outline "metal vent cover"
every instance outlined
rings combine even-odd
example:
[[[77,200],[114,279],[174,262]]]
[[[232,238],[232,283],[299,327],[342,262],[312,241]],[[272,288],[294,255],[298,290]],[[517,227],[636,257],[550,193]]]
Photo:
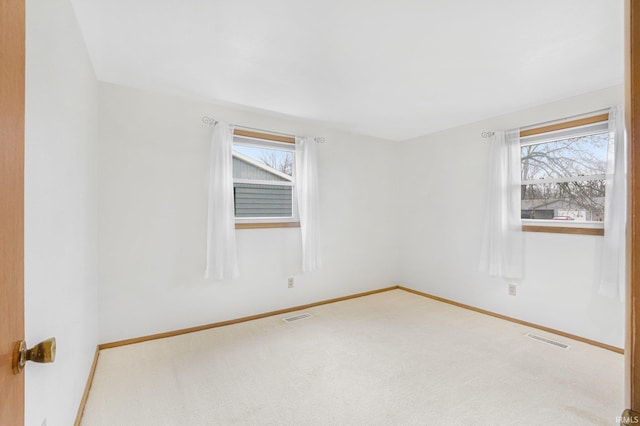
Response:
[[[551,345],[567,350],[570,349],[570,346],[552,339],[536,335],[537,334],[527,333],[525,336],[531,339]]]
[[[284,321],[288,323],[313,317],[313,315],[309,313],[305,313],[291,317],[283,318],[283,322]]]

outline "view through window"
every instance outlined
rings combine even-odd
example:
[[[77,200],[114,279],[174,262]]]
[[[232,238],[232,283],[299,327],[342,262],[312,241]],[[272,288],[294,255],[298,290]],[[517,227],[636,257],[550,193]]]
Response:
[[[609,136],[606,121],[599,123],[521,138],[521,218],[549,221],[596,223],[604,222],[605,184]]]
[[[295,219],[293,182],[294,166],[294,148],[293,144],[275,142],[235,136],[233,147],[233,170],[235,215],[237,219],[251,219],[256,222],[267,221],[273,219],[287,221]]]

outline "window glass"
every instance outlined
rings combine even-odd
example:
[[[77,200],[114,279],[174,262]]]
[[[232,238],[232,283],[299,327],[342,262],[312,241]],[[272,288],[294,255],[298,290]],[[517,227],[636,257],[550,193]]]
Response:
[[[235,144],[233,148],[234,153],[237,153],[250,158],[258,163],[291,176],[293,175],[293,152],[290,150],[286,150],[263,147],[255,146],[251,146]]]
[[[290,144],[235,137],[233,148],[233,166],[235,215],[237,219],[249,219],[253,222],[263,222],[275,219],[285,221],[291,221],[295,219],[293,182],[294,166],[294,145]]]
[[[530,219],[572,222],[603,222],[604,218],[605,176],[607,164],[608,132],[604,131],[601,124],[587,129],[583,128],[574,130],[575,136],[567,135],[566,130],[561,136],[545,135],[533,141],[522,138],[521,157],[521,218]]]

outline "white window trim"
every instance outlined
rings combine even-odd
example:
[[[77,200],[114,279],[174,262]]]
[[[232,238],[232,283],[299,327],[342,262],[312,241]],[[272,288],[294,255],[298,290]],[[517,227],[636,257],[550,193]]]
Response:
[[[234,179],[234,183],[253,184],[267,185],[276,186],[294,186],[293,182],[275,181],[252,179],[247,179],[237,178],[239,179]]]
[[[560,178],[534,179],[530,180],[525,180],[521,181],[522,186],[523,185],[540,184],[559,183],[571,182],[586,181],[602,180],[606,179],[606,175],[602,174],[597,175],[575,176],[564,177]]]

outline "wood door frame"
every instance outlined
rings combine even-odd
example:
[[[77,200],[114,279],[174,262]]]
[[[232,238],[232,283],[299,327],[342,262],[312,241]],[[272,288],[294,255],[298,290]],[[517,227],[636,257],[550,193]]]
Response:
[[[0,424],[24,425],[24,374],[14,375],[12,369],[12,354],[16,342],[24,338],[24,127],[25,103],[25,0],[0,0],[0,58],[2,62],[0,66],[0,310],[2,317],[0,324],[0,391],[3,395],[0,404]]]
[[[640,160],[640,120],[637,115],[640,110],[640,0],[625,0],[625,117],[628,139],[628,211],[627,248],[627,287],[626,308],[625,379],[625,400],[626,407],[635,413],[640,413],[640,338],[639,334],[640,292],[640,195]]]

